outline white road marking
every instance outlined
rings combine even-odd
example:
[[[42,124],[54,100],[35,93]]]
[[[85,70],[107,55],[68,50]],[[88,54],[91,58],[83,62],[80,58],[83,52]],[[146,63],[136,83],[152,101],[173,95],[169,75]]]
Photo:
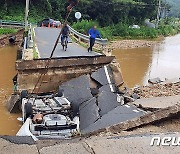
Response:
[[[110,78],[108,71],[107,66],[104,66],[105,73],[110,87],[112,93],[113,91],[114,93],[114,91]]]

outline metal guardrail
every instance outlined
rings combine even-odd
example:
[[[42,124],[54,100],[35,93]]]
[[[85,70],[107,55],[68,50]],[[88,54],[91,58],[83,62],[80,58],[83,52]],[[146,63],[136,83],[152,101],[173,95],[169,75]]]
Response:
[[[78,37],[80,39],[88,42],[89,40],[89,36],[83,34],[78,32],[71,27],[69,25],[70,32],[74,35]],[[103,46],[108,44],[108,40],[106,39],[101,39],[97,38],[96,40],[96,44],[97,43],[101,45],[103,45]]]
[[[0,26],[15,26],[24,27],[25,26],[24,22],[11,21],[1,20],[0,20]]]

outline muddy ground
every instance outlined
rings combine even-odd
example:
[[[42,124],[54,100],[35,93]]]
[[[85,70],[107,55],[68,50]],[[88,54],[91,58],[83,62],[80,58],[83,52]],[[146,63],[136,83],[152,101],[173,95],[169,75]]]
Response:
[[[168,84],[158,84],[147,86],[143,86],[132,89],[133,92],[137,94],[142,98],[160,97],[169,96],[171,96],[180,95],[180,83],[170,83]]]
[[[18,45],[16,46],[21,47],[23,41],[23,37],[24,29],[18,29],[18,32],[14,34],[2,35],[0,37],[0,48],[3,47],[7,46],[8,44],[9,46],[9,37],[14,36],[15,34],[16,38],[16,42],[15,45]]]
[[[113,49],[111,50],[118,49],[127,49],[134,48],[147,47],[151,47],[160,42],[155,40],[154,41],[148,40],[119,40],[117,41],[113,41],[109,44],[108,48]]]

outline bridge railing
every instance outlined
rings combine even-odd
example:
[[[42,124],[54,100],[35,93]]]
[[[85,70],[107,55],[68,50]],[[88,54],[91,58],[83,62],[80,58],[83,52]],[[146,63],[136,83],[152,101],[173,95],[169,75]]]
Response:
[[[0,21],[0,26],[13,26],[24,27],[25,26],[24,22],[11,21],[1,20]]]
[[[89,40],[89,36],[83,34],[78,32],[79,31],[74,30],[73,28],[69,26],[70,32],[81,40],[88,42]],[[96,44],[97,43],[103,46],[108,44],[108,40],[106,39],[101,39],[97,38],[96,40]]]

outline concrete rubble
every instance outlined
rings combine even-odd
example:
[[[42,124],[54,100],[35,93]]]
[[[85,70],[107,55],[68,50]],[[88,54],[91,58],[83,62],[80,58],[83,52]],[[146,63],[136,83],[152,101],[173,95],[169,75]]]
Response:
[[[90,135],[97,134],[103,132],[110,132],[114,133],[119,132],[155,122],[180,114],[180,106],[179,104],[180,100],[179,96],[151,98],[144,99],[146,98],[139,99],[138,94],[134,93],[128,96],[127,92],[123,93],[124,92],[118,90],[118,86],[115,84],[113,76],[112,69],[108,66],[101,68],[95,72],[87,75],[82,76],[65,83],[60,87],[64,92],[64,96],[71,100],[76,109],[76,114],[80,114],[80,122],[81,134],[85,135]],[[127,98],[131,98],[131,100],[137,100],[133,102],[129,102]]]
[[[132,118],[139,117],[145,114],[145,112],[140,110],[133,105],[128,105],[124,106],[124,97],[118,93],[118,88],[114,80],[113,76],[113,72],[110,66],[105,66],[90,74],[85,75],[62,84],[59,88],[63,91],[64,96],[72,103],[73,109],[74,114],[80,115],[80,125],[81,133],[84,134],[96,131],[119,123],[124,122]],[[93,86],[91,83],[93,80]],[[96,93],[92,93],[96,91]]]
[[[162,109],[172,106],[177,105],[175,104],[180,103],[180,95],[175,96],[161,97],[145,98],[144,98],[137,100],[131,104],[137,105],[136,106],[145,110],[149,110],[154,111],[161,109]]]

